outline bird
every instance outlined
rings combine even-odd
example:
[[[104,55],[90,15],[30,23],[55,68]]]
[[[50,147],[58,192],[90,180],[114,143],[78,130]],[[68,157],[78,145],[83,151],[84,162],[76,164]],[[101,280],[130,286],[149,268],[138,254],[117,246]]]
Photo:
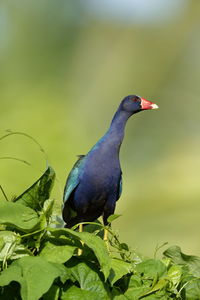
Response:
[[[122,100],[111,122],[110,126],[106,132],[97,142],[86,155],[80,155],[68,176],[64,190],[62,214],[64,222],[66,223],[65,227],[71,228],[77,224],[85,222],[92,222],[102,216],[104,225],[109,226],[108,217],[114,213],[117,200],[120,198],[122,191],[122,173],[119,155],[121,146],[124,136],[126,123],[131,116],[139,112],[148,110],[157,109],[158,105],[139,96],[135,95],[129,95]]]

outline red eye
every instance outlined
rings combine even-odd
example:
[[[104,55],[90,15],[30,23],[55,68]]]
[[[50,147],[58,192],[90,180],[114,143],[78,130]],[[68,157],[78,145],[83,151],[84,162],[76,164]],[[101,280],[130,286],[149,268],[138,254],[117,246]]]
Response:
[[[133,96],[131,100],[134,102],[139,102],[140,100],[140,98],[136,96],[134,96],[134,98]]]

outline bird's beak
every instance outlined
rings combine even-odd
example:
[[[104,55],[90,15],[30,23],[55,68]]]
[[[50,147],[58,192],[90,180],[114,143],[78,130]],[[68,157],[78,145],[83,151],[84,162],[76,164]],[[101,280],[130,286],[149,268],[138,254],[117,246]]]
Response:
[[[159,108],[158,105],[151,102],[143,98],[141,98],[141,106],[142,110],[154,109],[158,109]]]

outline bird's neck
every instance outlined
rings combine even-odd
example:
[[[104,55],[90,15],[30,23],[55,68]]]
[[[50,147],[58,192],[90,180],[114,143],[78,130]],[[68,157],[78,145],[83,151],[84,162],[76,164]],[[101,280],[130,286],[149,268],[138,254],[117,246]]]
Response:
[[[120,110],[120,106],[119,108],[112,119],[110,126],[108,130],[105,134],[93,147],[90,152],[91,154],[96,152],[97,151],[99,156],[99,152],[108,155],[113,155],[113,157],[118,156],[120,149],[124,136],[124,132],[126,123],[128,119],[132,114],[124,111]]]
[[[101,138],[97,144],[97,147],[103,148],[104,150],[108,149],[110,153],[111,152],[119,152],[122,141],[123,141],[124,135],[125,126],[128,119],[131,115],[130,113],[118,109],[113,118],[110,126],[108,130],[105,135]]]
[[[115,132],[119,134],[122,133],[124,133],[125,126],[129,117],[132,115],[131,113],[118,109],[113,118],[111,122],[111,123],[110,127],[108,131],[111,132]]]
[[[125,127],[128,119],[131,115],[131,113],[126,112],[119,109],[118,109],[113,118],[111,122],[111,124],[106,134],[107,136],[108,134],[110,138],[112,137],[113,142],[117,144],[116,145],[120,146],[123,140],[124,136]]]

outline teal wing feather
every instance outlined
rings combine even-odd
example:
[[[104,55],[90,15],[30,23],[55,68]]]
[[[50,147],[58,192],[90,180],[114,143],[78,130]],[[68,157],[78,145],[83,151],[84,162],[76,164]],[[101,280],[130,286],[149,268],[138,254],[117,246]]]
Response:
[[[85,155],[80,155],[79,158],[74,165],[67,179],[66,185],[65,185],[63,201],[64,203],[65,204],[73,190],[76,188],[79,183],[79,179],[82,168],[84,161]]]

